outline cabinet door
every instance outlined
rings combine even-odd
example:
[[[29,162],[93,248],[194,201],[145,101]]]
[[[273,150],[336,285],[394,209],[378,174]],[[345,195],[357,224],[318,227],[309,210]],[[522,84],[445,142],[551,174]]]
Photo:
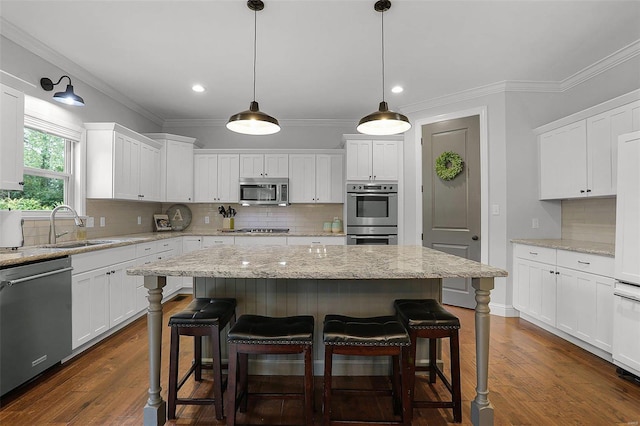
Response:
[[[241,246],[254,246],[277,245],[287,245],[287,236],[236,236],[235,239],[235,244]]]
[[[571,335],[576,335],[577,323],[577,302],[578,284],[577,271],[573,271],[569,269],[559,267],[557,270],[557,303],[556,324],[559,329]]]
[[[372,141],[372,168],[373,180],[390,180],[394,181],[398,180],[398,142],[394,141]]]
[[[539,148],[540,199],[562,199],[583,197],[587,195],[587,159],[586,136],[586,122],[583,120],[547,133],[540,135]]]
[[[281,178],[289,178],[288,167],[288,154],[264,154],[264,177]]]
[[[165,179],[166,183],[165,201],[172,202],[193,202],[194,193],[194,162],[193,145],[189,143],[184,143],[168,140],[165,145],[166,155],[166,175]]]
[[[24,97],[23,93],[4,85],[0,85],[1,92],[0,103],[0,150],[2,154],[0,157],[0,190],[23,190],[23,170],[24,162],[23,158],[24,150],[23,140],[24,136]]]
[[[592,342],[596,346],[611,354],[612,351],[614,303],[613,297],[615,279],[599,276],[595,276],[595,316],[596,322]]]
[[[161,183],[160,179],[161,163],[161,155],[159,149],[144,143],[140,143],[140,164],[139,168],[140,178],[140,200],[149,201],[161,201]]]
[[[530,262],[516,258],[514,262],[514,277],[513,281],[514,285],[514,298],[513,303],[515,308],[522,312],[529,313],[530,287],[531,275],[529,271],[530,269]]]
[[[606,112],[587,119],[588,174],[588,187],[591,191],[588,195],[597,196],[616,195],[617,165],[618,136],[631,132],[633,128],[633,115],[634,108],[640,110],[640,101],[638,101]]]
[[[289,157],[289,169],[290,173],[289,190],[289,201],[292,203],[316,203],[316,171],[315,154],[291,154]]]
[[[344,173],[343,174],[344,162],[343,155],[339,154],[316,154],[316,202],[325,203],[343,203],[345,190]]]
[[[136,304],[136,293],[137,281],[135,276],[130,276],[126,274],[126,269],[137,264],[137,260],[130,260],[132,261],[122,263],[108,267],[106,274],[108,279],[109,291],[109,301],[110,327],[113,327],[132,317],[138,310]]]
[[[354,141],[346,141],[346,148],[347,161],[346,168],[346,180],[363,180],[367,181],[372,179],[373,175],[372,170],[372,141],[365,141],[358,140]]]
[[[102,268],[72,276],[72,349],[76,348],[105,332],[109,329],[110,322],[109,301],[109,284],[107,272],[110,268]]]
[[[236,203],[239,201],[239,154],[218,154],[218,201]]]
[[[219,201],[218,188],[218,155],[213,154],[209,155],[194,155],[194,202],[210,202]]]
[[[239,157],[239,177],[255,178],[259,178],[264,176],[263,162],[264,162],[264,154],[241,154]]]
[[[552,326],[556,327],[557,297],[557,284],[555,268],[551,265],[544,265],[544,266],[541,272],[541,279],[542,277],[540,292],[541,290],[541,301],[539,319]]]
[[[140,159],[141,151],[140,142],[116,132],[114,134],[114,189],[113,197],[117,199],[138,200],[141,194],[140,189]]]
[[[620,296],[614,296],[615,323],[615,328],[613,328],[613,343],[612,352],[613,358],[616,364],[622,363],[626,366],[633,368],[636,371],[640,371],[640,301]]]

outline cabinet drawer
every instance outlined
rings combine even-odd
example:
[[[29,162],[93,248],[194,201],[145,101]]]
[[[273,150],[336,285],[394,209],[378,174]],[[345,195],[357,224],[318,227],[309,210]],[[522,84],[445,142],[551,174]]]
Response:
[[[158,244],[157,240],[152,242],[148,242],[139,244],[136,245],[136,257],[139,258],[157,253],[158,251]]]
[[[614,259],[610,257],[595,255],[562,250],[557,250],[557,262],[558,266],[609,277],[613,277],[614,271]]]
[[[314,237],[308,236],[296,236],[294,237],[287,237],[288,245],[345,245],[345,236],[318,236]]]
[[[235,236],[204,236],[202,239],[202,248],[212,247],[222,245],[231,245],[235,244]]]
[[[514,249],[515,256],[518,258],[534,261],[545,263],[554,264],[556,263],[556,249],[518,244]]]
[[[134,256],[136,251],[134,245],[100,250],[74,255],[72,255],[72,262],[73,270],[72,274],[74,275],[111,265],[131,260]]]
[[[181,250],[182,242],[181,238],[170,238],[172,239],[161,240],[156,242],[157,248],[157,253],[168,251],[172,250],[177,252],[179,247]]]

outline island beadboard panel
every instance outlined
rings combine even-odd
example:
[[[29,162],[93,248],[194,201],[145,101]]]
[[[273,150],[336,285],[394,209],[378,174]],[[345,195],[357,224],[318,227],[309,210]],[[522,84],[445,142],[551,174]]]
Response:
[[[369,280],[259,279],[211,278],[195,278],[195,297],[235,297],[238,301],[237,315],[252,314],[279,317],[298,315],[313,315],[315,319],[314,354],[314,375],[323,375],[324,349],[322,338],[323,321],[326,314],[337,314],[360,317],[368,317],[394,314],[393,300],[399,298],[432,298],[440,301],[442,296],[440,280]],[[343,357],[334,362],[334,375],[388,375],[389,367],[388,360],[383,357],[368,359]],[[252,374],[303,374],[303,363],[298,356],[266,356],[252,362]],[[422,365],[426,365],[428,358],[428,347],[426,341],[421,339],[417,355],[417,362]],[[209,345],[204,345],[204,355],[210,357]],[[223,359],[227,356],[226,341],[223,345]],[[296,367],[291,372],[292,364]]]

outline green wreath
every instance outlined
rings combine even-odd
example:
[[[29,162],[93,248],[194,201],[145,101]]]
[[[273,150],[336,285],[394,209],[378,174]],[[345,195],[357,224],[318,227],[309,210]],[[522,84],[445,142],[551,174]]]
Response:
[[[464,163],[460,155],[454,152],[450,151],[443,152],[436,160],[435,167],[436,173],[440,179],[447,181],[454,179],[456,176],[462,172]]]

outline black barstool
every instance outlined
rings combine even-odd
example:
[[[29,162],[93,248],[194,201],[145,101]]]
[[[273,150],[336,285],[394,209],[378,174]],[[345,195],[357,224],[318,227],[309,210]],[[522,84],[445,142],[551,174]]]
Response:
[[[239,407],[241,412],[246,412],[249,394],[248,389],[248,354],[304,354],[304,392],[270,393],[251,393],[252,398],[284,398],[303,399],[304,405],[305,425],[313,426],[313,344],[314,316],[271,317],[245,314],[240,316],[237,322],[229,331],[228,337],[229,349],[229,369],[228,373],[229,381],[226,413],[228,426],[236,425],[236,411]],[[239,396],[237,387],[241,391]]]
[[[323,425],[371,424],[400,425],[410,426],[411,401],[409,397],[408,360],[410,341],[409,335],[400,321],[394,316],[387,316],[360,318],[338,315],[327,315],[324,320],[323,339],[325,346],[324,384],[323,405]],[[334,354],[339,355],[370,356],[390,356],[392,360],[392,391],[384,390],[360,389],[344,389],[332,388],[332,362]],[[371,421],[367,422],[351,420],[331,420],[331,402],[333,394],[360,394],[393,395],[395,414],[400,414],[401,421]]]
[[[222,368],[220,348],[220,333],[229,322],[233,326],[236,317],[235,310],[237,304],[234,298],[196,298],[189,304],[185,310],[172,316],[169,321],[171,331],[169,384],[168,389],[168,419],[176,419],[176,405],[200,405],[215,404],[216,419],[223,419],[223,397]],[[177,393],[191,374],[195,373],[195,381],[201,381],[201,370],[203,369],[213,369],[214,381],[213,388],[214,398],[178,398]],[[178,381],[178,365],[180,341],[180,335],[194,336],[194,359],[192,365],[186,374]],[[211,366],[202,364],[202,336],[209,336],[211,340],[211,350],[213,361]]]
[[[398,316],[408,329],[411,340],[411,354],[409,363],[411,384],[411,398],[413,407],[436,408],[453,408],[454,422],[458,423],[462,421],[462,409],[460,377],[459,336],[460,323],[458,318],[443,308],[439,302],[433,299],[399,299],[394,301],[394,306]],[[440,377],[451,394],[451,401],[415,401],[415,371],[429,371],[430,383],[436,383],[436,375]],[[449,382],[441,369],[436,364],[436,341],[441,338],[449,338],[451,358],[451,382]],[[415,363],[416,355],[416,343],[418,338],[429,338],[429,366],[416,367]]]

